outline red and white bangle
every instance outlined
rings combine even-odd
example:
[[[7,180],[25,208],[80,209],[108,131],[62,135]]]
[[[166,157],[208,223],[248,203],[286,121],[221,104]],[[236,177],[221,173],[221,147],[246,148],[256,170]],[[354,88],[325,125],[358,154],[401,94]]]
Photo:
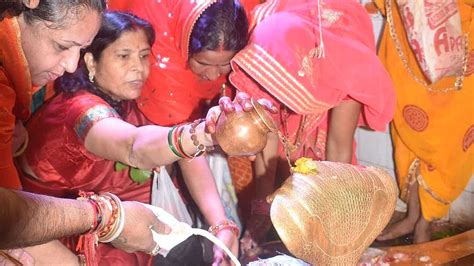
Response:
[[[116,239],[120,235],[123,230],[125,221],[125,215],[123,207],[119,198],[111,193],[106,193],[99,195],[92,192],[86,192],[80,191],[78,200],[86,200],[93,206],[94,212],[94,219],[90,229],[84,235],[90,234],[97,235],[97,240],[100,242],[110,242]]]
[[[112,217],[108,224],[102,232],[99,232],[99,241],[105,243],[111,242],[120,236],[124,228],[125,220],[125,215],[123,207],[119,198],[115,195],[111,193],[105,193],[100,196],[109,199],[113,206]]]
[[[232,221],[227,219],[217,223],[209,228],[208,231],[214,235],[217,236],[218,233],[223,230],[231,230],[237,238],[240,236],[240,232],[239,227]]]

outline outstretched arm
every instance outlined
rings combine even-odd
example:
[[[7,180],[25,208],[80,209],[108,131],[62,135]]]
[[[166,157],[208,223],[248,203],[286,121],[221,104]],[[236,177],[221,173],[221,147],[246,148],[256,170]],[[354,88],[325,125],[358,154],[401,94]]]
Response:
[[[69,199],[65,199],[0,188],[0,249],[11,249],[41,244],[59,238],[81,234],[90,230],[95,214],[92,206],[89,202]],[[123,204],[125,215],[125,225],[121,234],[112,244],[116,247],[129,252],[141,251],[146,252],[153,250],[156,244],[152,238],[150,227],[160,233],[169,233],[169,228],[158,220],[155,215],[141,204],[136,202],[126,201]]]
[[[181,160],[178,162],[183,173],[183,176],[190,193],[196,203],[207,221],[209,225],[215,225],[227,219],[216,184],[213,174],[205,157],[199,157],[191,161],[185,160]],[[228,230],[222,230],[216,235],[236,256],[238,253],[238,242],[232,231]],[[215,259],[219,254],[215,254]]]
[[[85,146],[88,151],[102,158],[114,161],[119,161],[126,164],[143,169],[149,169],[169,164],[181,159],[173,153],[169,146],[168,139],[168,134],[171,128],[152,125],[136,127],[120,119],[114,118],[108,118],[100,121],[91,128],[85,139]],[[190,125],[185,125],[182,136],[182,146],[185,153],[191,155],[196,152],[196,148],[191,138]],[[204,122],[198,125],[196,129],[196,135],[199,142],[206,146],[212,146],[213,142],[210,134],[204,134]]]
[[[40,244],[49,241],[63,237],[82,233],[88,230],[93,221],[94,214],[92,206],[88,203],[75,200],[63,199],[0,188],[0,249],[9,249]]]

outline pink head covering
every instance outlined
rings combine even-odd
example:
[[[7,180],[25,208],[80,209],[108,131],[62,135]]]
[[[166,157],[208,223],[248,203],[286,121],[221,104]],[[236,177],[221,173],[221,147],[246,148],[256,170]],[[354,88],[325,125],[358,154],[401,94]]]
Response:
[[[384,130],[387,123],[392,119],[395,102],[395,96],[393,86],[389,76],[376,55],[371,22],[365,10],[355,1],[339,1],[324,1],[319,11],[318,1],[274,1],[267,3],[266,13],[267,17],[259,17],[259,23],[253,30],[250,44],[236,55],[232,61],[233,72],[230,77],[231,81],[237,89],[248,93],[255,97],[271,98],[277,106],[285,106],[294,113],[287,120],[290,135],[299,128],[300,116],[305,114],[308,119],[305,134],[309,135],[321,124],[328,110],[349,97],[363,104],[362,117],[366,124],[375,130]],[[318,58],[317,52],[324,42],[324,57]],[[268,11],[270,5],[272,11]]]

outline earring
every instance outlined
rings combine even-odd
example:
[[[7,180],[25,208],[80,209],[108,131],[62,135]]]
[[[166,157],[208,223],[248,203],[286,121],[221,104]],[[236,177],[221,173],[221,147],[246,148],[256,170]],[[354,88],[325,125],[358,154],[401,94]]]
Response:
[[[93,83],[94,83],[94,74],[91,72],[89,72],[88,77],[90,82]]]

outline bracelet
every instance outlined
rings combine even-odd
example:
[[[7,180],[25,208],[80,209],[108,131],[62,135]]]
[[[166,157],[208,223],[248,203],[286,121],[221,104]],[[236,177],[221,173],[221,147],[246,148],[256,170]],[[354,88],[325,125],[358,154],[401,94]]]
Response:
[[[102,235],[99,231],[99,241],[104,243],[108,243],[114,240],[119,237],[122,232],[124,228],[125,220],[125,215],[123,207],[119,198],[115,195],[111,193],[105,193],[100,195],[109,199],[112,204],[114,208],[115,213],[113,212],[111,220],[108,225],[110,225],[110,230],[108,226]]]
[[[176,146],[178,150],[183,157],[189,159],[191,159],[194,158],[186,153],[182,144],[183,135],[182,137],[182,135],[184,131],[184,126],[186,125],[182,125],[175,131],[176,133],[174,138],[175,142],[175,143],[179,144]]]
[[[177,148],[174,143],[173,140],[174,131],[176,130],[177,126],[174,126],[169,130],[168,135],[168,144],[170,149],[176,156],[180,158],[185,158],[178,152]]]
[[[201,119],[197,119],[199,120],[195,120],[191,125],[189,132],[191,135],[191,139],[193,143],[193,144],[196,148],[196,152],[193,156],[193,158],[197,157],[201,155],[206,151],[206,147],[201,143],[200,143],[196,134],[196,129],[199,124],[205,120]]]
[[[94,210],[94,219],[89,230],[80,236],[75,250],[78,252],[79,263],[82,265],[97,265],[95,253],[98,242],[110,242],[116,239],[123,231],[125,220],[125,213],[123,207],[119,198],[111,193],[106,193],[99,195],[92,192],[88,192],[80,191],[78,200],[90,202],[93,206]]]
[[[227,219],[222,221],[221,221],[210,227],[209,227],[208,231],[215,236],[217,236],[217,235],[220,231],[230,229],[238,239],[239,235],[240,235],[240,231],[238,227],[233,221]]]
[[[119,219],[119,207],[115,201],[108,197],[106,197],[109,201],[112,207],[112,214],[106,226],[98,232],[99,242],[107,242],[107,241],[114,233],[117,228],[118,223]]]
[[[125,215],[123,207],[119,198],[115,195],[111,193],[106,193],[99,195],[92,192],[86,192],[80,191],[78,200],[88,200],[94,208],[94,219],[90,229],[83,235],[96,235],[99,242],[110,242],[116,239],[120,235],[123,230],[125,221]],[[110,215],[107,221],[103,217],[106,209]]]
[[[88,192],[80,191],[78,200],[82,201],[86,201],[90,203],[93,207],[94,215],[93,221],[90,227],[90,229],[84,234],[92,234],[96,233],[100,225],[102,225],[103,217],[103,210],[99,205],[97,201],[98,200],[93,197],[97,196],[92,192]]]
[[[92,225],[91,223],[91,228],[87,233],[89,234],[95,232],[102,223],[103,215],[101,210],[97,202],[94,201],[89,199],[88,202],[93,206],[94,214],[94,218]]]

